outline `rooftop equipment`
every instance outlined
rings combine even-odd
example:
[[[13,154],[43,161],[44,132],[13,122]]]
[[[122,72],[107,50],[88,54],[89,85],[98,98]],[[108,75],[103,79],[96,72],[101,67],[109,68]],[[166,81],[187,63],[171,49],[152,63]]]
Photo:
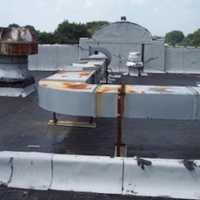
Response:
[[[30,74],[28,70],[28,55],[35,54],[38,52],[38,45],[34,33],[27,28],[20,27],[22,28],[0,28],[0,96],[11,96],[18,97],[20,96],[25,97],[34,91],[34,78]]]

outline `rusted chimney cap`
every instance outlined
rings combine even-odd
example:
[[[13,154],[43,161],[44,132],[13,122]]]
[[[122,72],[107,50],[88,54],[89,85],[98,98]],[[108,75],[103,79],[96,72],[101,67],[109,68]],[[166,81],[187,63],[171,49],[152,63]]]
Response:
[[[38,50],[38,46],[35,35],[30,29],[23,27],[12,27],[10,28],[0,28],[0,55],[19,56],[24,55],[37,54]]]

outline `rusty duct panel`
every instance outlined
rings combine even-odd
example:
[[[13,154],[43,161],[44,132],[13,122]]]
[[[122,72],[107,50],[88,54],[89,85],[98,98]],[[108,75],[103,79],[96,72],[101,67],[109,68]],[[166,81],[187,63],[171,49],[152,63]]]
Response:
[[[117,118],[118,91],[121,86],[119,85],[94,85],[82,83],[59,81],[49,81],[45,80],[39,82],[39,103],[41,107],[49,111],[67,115],[80,116],[106,117],[113,118]],[[129,86],[129,85],[125,87],[125,95],[123,103],[124,109],[123,117],[128,118],[158,119],[192,120],[200,120],[200,100],[199,95],[200,89],[196,87],[174,87],[152,86]]]
[[[57,82],[53,81],[41,81],[40,80],[38,92],[39,90],[39,105],[43,108],[49,111],[73,116],[82,116],[95,117],[96,115],[96,103],[95,105],[96,99],[96,94],[95,93],[96,85],[91,85],[83,83],[77,83],[61,81]]]
[[[49,111],[62,114],[75,116],[98,117],[114,118],[117,117],[118,111],[117,103],[118,97],[118,91],[121,86],[113,85],[100,85],[102,86],[88,84],[84,83],[79,83],[60,81],[56,81],[44,80],[39,82],[39,105],[43,108]]]

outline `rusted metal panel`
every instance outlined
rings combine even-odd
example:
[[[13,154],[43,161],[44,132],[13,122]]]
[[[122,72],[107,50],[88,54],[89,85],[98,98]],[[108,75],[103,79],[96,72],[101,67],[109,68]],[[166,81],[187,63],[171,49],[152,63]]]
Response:
[[[39,86],[41,87],[57,90],[65,91],[80,92],[93,92],[96,87],[96,85],[89,84],[85,83],[77,82],[59,81],[47,80],[42,80],[40,81],[39,82]]]
[[[0,42],[0,53],[1,55],[18,56],[29,55],[33,54],[37,54],[38,52],[38,44],[36,43],[12,43]]]
[[[38,51],[38,45],[36,40],[35,35],[32,31],[27,28],[20,27],[18,28],[0,28],[0,83],[1,81],[0,90],[0,96],[22,96],[24,97],[28,94],[32,93],[34,90],[33,82],[31,82],[26,88],[22,87],[16,88],[14,84],[20,82],[21,86],[25,83],[29,82],[29,80],[34,78],[28,73],[28,55],[32,54],[36,54]],[[8,86],[10,82],[12,86]]]
[[[39,92],[39,105],[43,108],[49,111],[58,113],[63,114],[75,116],[82,116],[95,117],[96,115],[96,106],[95,102],[96,100],[95,93],[96,85],[94,85],[83,83],[77,83],[61,81],[40,81],[38,90]]]
[[[199,88],[191,87],[180,87],[146,86],[134,86],[128,85],[125,86],[124,97],[120,104],[124,111],[121,115],[126,118],[160,119],[190,120],[200,120],[200,107]],[[68,97],[73,102],[72,95],[75,101],[79,101],[79,105],[76,109],[73,115],[77,114],[78,117],[81,112],[81,116],[87,116],[105,117],[114,118],[118,117],[118,112],[119,108],[118,101],[119,91],[121,87],[120,85],[95,85],[77,82],[54,81],[44,80],[39,83],[39,90],[45,89],[47,102],[43,101],[43,107],[46,104],[48,108],[52,111],[68,115],[68,110],[63,111],[63,109],[56,110],[56,104],[61,104],[58,102],[66,102]],[[85,97],[81,100],[81,96],[86,93],[90,93],[90,96],[87,97],[87,101],[91,103],[91,107],[96,106],[95,110],[88,110],[85,115],[82,110],[86,110],[81,105],[85,105],[86,101]],[[54,96],[52,96],[56,91],[60,93],[60,97],[56,95],[56,102]],[[54,106],[54,110],[48,106]],[[40,90],[39,95],[43,95]],[[48,104],[51,100],[52,104]],[[66,95],[63,100],[63,95]],[[63,108],[66,105],[62,104]],[[53,97],[54,101],[50,99]],[[88,109],[89,105],[87,105]]]
[[[36,54],[38,51],[38,45],[36,41],[36,38],[33,32],[28,29],[28,28],[21,27],[19,28],[0,28],[0,55],[17,56],[21,56],[25,55]]]
[[[39,83],[39,103],[41,107],[50,111],[62,114],[77,116],[88,116],[99,117],[114,118],[118,116],[118,108],[117,104],[118,100],[118,91],[121,86],[115,85],[105,85],[97,86],[99,85],[88,84],[84,83],[48,80],[41,80]]]

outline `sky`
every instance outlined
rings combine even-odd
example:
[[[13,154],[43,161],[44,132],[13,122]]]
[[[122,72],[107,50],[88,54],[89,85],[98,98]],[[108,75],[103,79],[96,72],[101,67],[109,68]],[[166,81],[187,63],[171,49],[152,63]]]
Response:
[[[35,26],[36,29],[43,31],[53,32],[56,28],[58,24],[65,20],[68,20],[72,22],[85,22],[97,20],[104,20],[112,22],[119,21],[121,16],[126,16],[128,21],[140,24],[148,29],[154,35],[164,36],[166,32],[174,30],[181,30],[186,34],[191,33],[200,28],[200,0],[32,0],[34,1],[26,0],[2,0],[0,7],[0,26],[7,26],[12,23],[16,23],[22,26],[29,24]]]

